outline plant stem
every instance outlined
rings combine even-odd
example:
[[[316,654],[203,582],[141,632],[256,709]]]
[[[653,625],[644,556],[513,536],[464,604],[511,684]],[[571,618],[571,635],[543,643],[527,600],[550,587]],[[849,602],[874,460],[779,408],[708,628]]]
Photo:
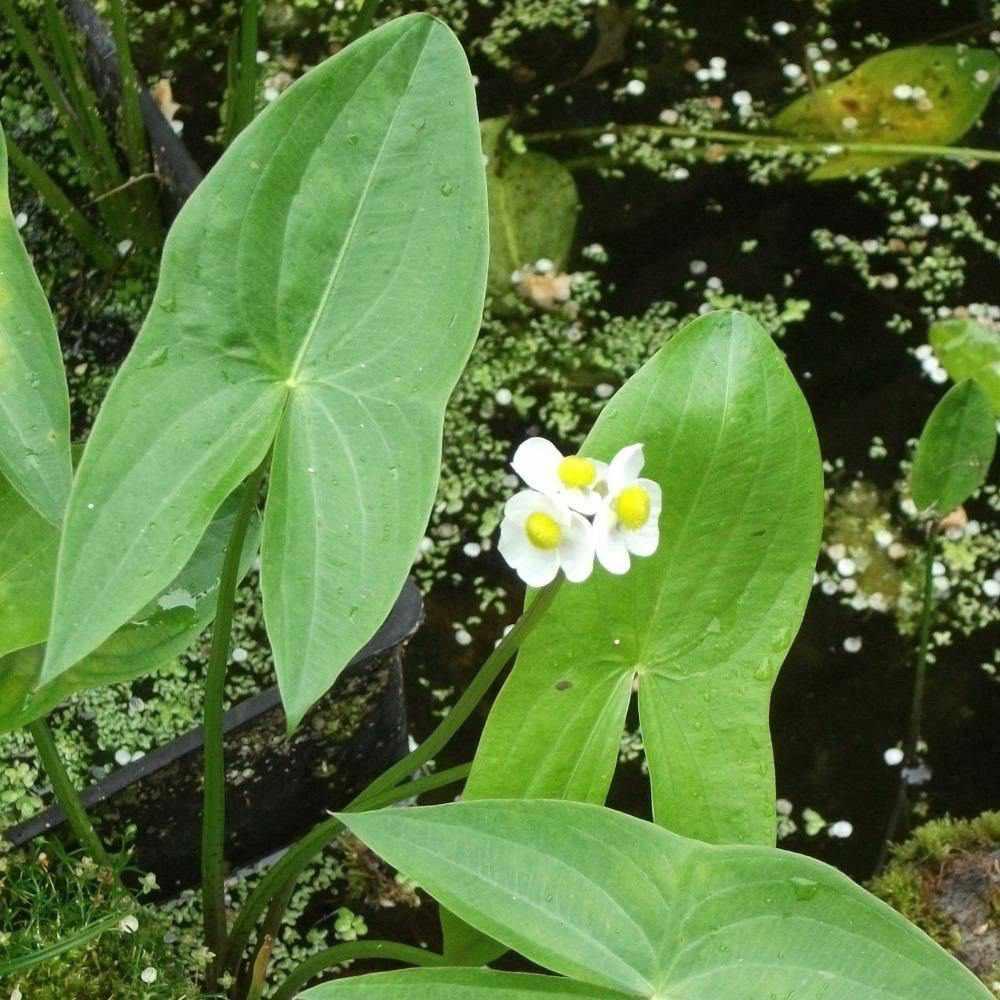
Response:
[[[882,870],[888,858],[889,849],[909,808],[909,799],[906,772],[919,764],[919,756],[930,636],[934,614],[933,564],[935,559],[937,536],[937,525],[933,522],[928,528],[927,532],[921,614],[913,691],[907,735],[904,744],[899,787],[875,868],[876,873]]]
[[[497,645],[457,703],[423,744],[387,770],[349,803],[344,811],[357,811],[384,806],[457,779],[448,771],[398,787],[401,781],[432,759],[447,743],[472,713],[526,637],[551,604],[562,582],[561,576],[536,594],[515,625]],[[317,825],[292,847],[268,870],[244,904],[234,924],[230,938],[228,966],[232,970],[237,968],[253,927],[271,900],[287,884],[294,881],[314,857],[343,832],[343,827],[335,817]]]
[[[65,953],[76,949],[104,933],[117,927],[123,918],[128,914],[124,911],[107,916],[44,948],[0,964],[0,980],[41,963],[49,961]]]
[[[259,0],[243,0],[239,33],[239,53],[232,96],[233,112],[229,119],[229,128],[228,141],[231,142],[252,121],[254,114],[257,84],[257,69],[256,56],[258,44]]]
[[[353,42],[371,30],[380,0],[363,0],[362,6],[351,27],[348,42]]]
[[[139,99],[140,87],[131,51],[125,8],[125,0],[111,0],[110,7],[114,42],[117,53],[121,86],[122,136],[132,181],[119,186],[117,190],[126,190],[141,179],[156,178],[149,170],[150,161]],[[131,205],[137,216],[134,220],[134,232],[149,246],[158,245],[161,236],[155,190],[152,185],[143,183],[139,190],[132,192]]]
[[[357,941],[336,945],[318,953],[303,962],[287,977],[273,996],[272,1000],[293,1000],[299,989],[324,970],[332,966],[356,959],[370,959],[390,961],[425,967],[443,967],[446,963],[443,956],[423,949],[391,941]]]
[[[84,806],[66,770],[46,721],[42,717],[29,724],[28,729],[34,741],[45,772],[51,783],[54,794],[80,844],[95,862],[104,867],[111,867],[111,860],[88,816]]]
[[[762,146],[821,153],[828,152],[833,148],[844,152],[935,157],[1000,162],[1000,151],[980,148],[922,144],[827,140],[801,140],[791,136],[763,133],[716,130],[705,130],[656,124],[610,124],[612,125],[523,133],[527,142],[556,142],[577,139],[593,138],[605,133],[620,134],[636,131],[647,132],[663,137],[688,138],[723,144],[736,144],[747,147]]]
[[[366,801],[397,784],[437,755],[467,720],[482,699],[493,685],[502,671],[515,654],[523,641],[547,610],[559,589],[563,578],[561,576],[536,594],[515,625],[497,645],[453,708],[426,740],[413,751],[374,780],[347,808],[351,811],[362,811],[367,808]]]
[[[120,261],[105,243],[101,234],[76,207],[66,194],[40,164],[27,155],[8,134],[6,141],[8,155],[15,168],[21,171],[34,187],[48,207],[69,231],[100,269],[109,272],[115,270]]]
[[[933,568],[936,550],[937,528],[933,523],[928,529],[925,550],[925,566],[921,616],[915,678],[907,739],[904,745],[904,766],[912,766],[917,763],[921,733],[930,635],[933,619],[934,605]]]
[[[239,569],[247,530],[256,507],[261,483],[267,468],[267,459],[244,482],[240,505],[226,550],[221,575],[205,687],[203,734],[204,750],[204,778],[201,857],[202,894],[206,944],[215,956],[207,977],[207,993],[215,990],[219,973],[225,961],[227,926],[224,894],[225,784],[224,737],[223,729],[225,676],[231,641],[231,631]]]
[[[346,830],[337,818],[333,817],[318,824],[293,846],[264,874],[238,914],[229,938],[228,953],[228,965],[231,972],[237,968],[251,933],[259,917],[270,904],[270,913],[278,912],[274,900],[292,887],[304,868],[327,846]],[[464,764],[399,786],[381,795],[377,800],[378,809],[464,779],[472,765]]]

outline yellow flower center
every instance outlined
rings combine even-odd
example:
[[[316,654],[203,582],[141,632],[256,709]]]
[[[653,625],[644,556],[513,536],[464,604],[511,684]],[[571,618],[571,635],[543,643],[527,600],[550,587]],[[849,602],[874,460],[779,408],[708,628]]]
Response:
[[[566,486],[572,488],[583,488],[591,486],[597,478],[597,470],[593,461],[579,456],[569,456],[560,461],[557,472],[560,481]]]
[[[638,485],[632,485],[622,490],[612,503],[619,520],[627,529],[634,530],[641,528],[648,520],[650,513],[651,503],[649,495],[645,489]]]
[[[536,512],[528,516],[525,525],[525,531],[530,542],[539,549],[550,550],[558,547],[562,538],[562,529],[555,519],[546,513]]]

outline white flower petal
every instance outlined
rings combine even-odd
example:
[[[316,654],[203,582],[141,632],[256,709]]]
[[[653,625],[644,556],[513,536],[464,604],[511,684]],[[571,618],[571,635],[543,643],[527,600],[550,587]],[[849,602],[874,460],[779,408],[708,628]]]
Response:
[[[529,550],[533,547],[524,530],[523,523],[519,523],[511,518],[506,518],[501,522],[500,538],[498,544],[498,550],[507,563],[513,567],[530,554]]]
[[[557,492],[561,485],[558,475],[558,467],[563,457],[557,448],[548,440],[540,437],[526,439],[517,449],[511,463],[514,470],[528,486],[545,493]]]
[[[572,514],[571,525],[565,536],[559,552],[563,570],[568,580],[572,582],[582,582],[588,578],[592,572],[595,554],[594,530],[589,522],[577,513]]]
[[[607,472],[607,481],[610,494],[614,495],[637,478],[642,469],[644,462],[643,444],[634,444],[621,449],[614,457],[609,465]]]
[[[531,546],[529,551],[525,557],[519,560],[515,568],[519,576],[528,586],[536,588],[545,586],[553,580],[559,572],[560,564],[559,553],[557,549],[545,550]]]
[[[657,522],[662,511],[662,490],[659,484],[652,480],[641,478],[636,481],[636,484],[646,490],[650,500],[650,508],[649,515],[650,521]]]
[[[630,557],[622,534],[617,528],[615,523],[616,519],[609,506],[603,506],[597,515],[594,524],[594,534],[596,557],[604,568],[613,574],[622,575],[630,569]]]
[[[539,510],[539,504],[544,495],[534,490],[522,490],[508,499],[504,507],[505,518],[509,518],[522,523],[531,514]]]
[[[629,551],[638,556],[650,556],[657,550],[659,543],[659,527],[657,521],[652,517],[638,530],[623,532],[624,541]]]
[[[561,497],[570,509],[591,517],[596,514],[602,504],[602,498],[591,488],[582,489],[576,488],[568,488],[563,491]]]

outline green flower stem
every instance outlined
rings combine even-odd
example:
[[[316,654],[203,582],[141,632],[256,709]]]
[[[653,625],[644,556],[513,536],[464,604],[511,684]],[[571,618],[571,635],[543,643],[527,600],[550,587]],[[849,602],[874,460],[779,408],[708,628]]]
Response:
[[[357,959],[374,959],[403,963],[413,966],[442,967],[447,964],[443,956],[427,950],[390,941],[357,941],[336,945],[320,952],[301,963],[284,981],[274,994],[272,1000],[293,1000],[299,989],[327,968]]]
[[[267,468],[267,459],[244,482],[240,506],[226,550],[221,575],[205,685],[203,734],[204,748],[204,780],[201,855],[202,893],[206,945],[215,956],[207,976],[207,992],[214,992],[225,958],[227,927],[224,893],[225,862],[224,855],[225,821],[225,768],[223,738],[224,696],[226,669],[230,649],[232,623],[240,563],[247,530],[256,507],[261,484]]]
[[[875,868],[876,874],[883,869],[888,859],[890,845],[895,839],[902,823],[909,810],[909,798],[905,770],[918,765],[926,682],[926,678],[930,636],[934,615],[933,568],[937,544],[937,524],[931,524],[928,529],[925,547],[925,560],[921,614],[915,674],[908,730],[904,744],[899,787]]]
[[[459,700],[426,741],[375,780],[346,807],[345,811],[362,811],[387,805],[456,779],[447,771],[400,786],[401,782],[439,753],[469,717],[552,602],[562,582],[561,576],[537,593],[516,624],[497,645]],[[342,833],[342,824],[332,818],[317,825],[268,870],[248,898],[237,917],[230,936],[228,966],[232,972],[237,968],[253,927],[272,899],[289,881],[293,882],[314,857]]]
[[[228,951],[230,971],[235,971],[257,920],[266,907],[268,912],[261,935],[261,941],[268,932],[276,933],[295,882],[302,870],[327,846],[345,832],[343,825],[334,817],[317,825],[264,874],[239,913],[229,938]],[[466,763],[398,786],[372,799],[369,808],[381,808],[463,780],[471,769],[471,763]],[[345,811],[360,811],[349,806]]]
[[[80,844],[95,862],[105,867],[111,867],[111,860],[91,822],[61,759],[50,729],[44,719],[38,719],[27,726],[34,741],[46,774],[51,783],[54,794]]]
[[[364,811],[371,808],[367,801],[397,784],[436,756],[468,719],[531,631],[547,611],[560,587],[564,577],[560,577],[538,592],[513,628],[497,645],[449,713],[422,744],[372,782],[349,806],[350,811]]]
[[[656,124],[612,124],[607,126],[545,131],[524,133],[525,141],[544,143],[593,138],[605,133],[624,134],[631,132],[646,132],[656,137],[691,138],[711,143],[734,144],[746,147],[760,146],[799,151],[820,153],[829,152],[832,146],[842,152],[932,157],[1000,162],[1000,151],[980,148],[923,144],[828,140],[801,140],[787,135],[719,130],[703,130]]]
[[[921,616],[914,686],[908,733],[904,749],[904,766],[911,766],[917,762],[921,733],[930,635],[934,614],[933,566],[936,552],[937,532],[936,525],[932,524],[928,530],[925,551],[925,566]]]
[[[128,914],[124,911],[107,916],[46,947],[0,964],[0,980],[31,967],[51,960],[67,952],[77,949],[106,932],[117,927],[121,920]]]

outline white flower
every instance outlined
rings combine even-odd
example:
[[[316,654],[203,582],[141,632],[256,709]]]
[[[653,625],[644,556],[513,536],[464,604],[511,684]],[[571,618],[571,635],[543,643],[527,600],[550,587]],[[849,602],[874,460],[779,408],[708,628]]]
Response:
[[[134,915],[127,915],[119,922],[119,929],[124,933],[135,933],[139,928],[139,923],[137,919]]]
[[[595,515],[601,505],[602,499],[598,491],[603,482],[607,467],[605,463],[575,455],[565,456],[549,441],[540,437],[532,437],[523,442],[516,450],[512,463],[513,469],[530,488],[560,501],[571,509],[589,516]]]
[[[150,966],[144,968],[140,974],[140,978],[144,984],[151,984],[155,983],[158,977],[158,972],[154,967]]]
[[[501,554],[526,584],[532,587],[543,587],[555,578],[561,568],[571,582],[583,582],[593,570],[594,552],[593,529],[587,520],[554,498],[533,490],[525,490],[514,495],[505,505],[498,549]]]
[[[622,449],[611,462],[606,472],[607,498],[595,518],[595,544],[598,561],[612,574],[625,574],[631,566],[630,553],[639,556],[649,556],[655,552],[659,543],[659,519],[662,508],[662,494],[659,484],[639,477],[644,462],[643,445],[637,444]]]

